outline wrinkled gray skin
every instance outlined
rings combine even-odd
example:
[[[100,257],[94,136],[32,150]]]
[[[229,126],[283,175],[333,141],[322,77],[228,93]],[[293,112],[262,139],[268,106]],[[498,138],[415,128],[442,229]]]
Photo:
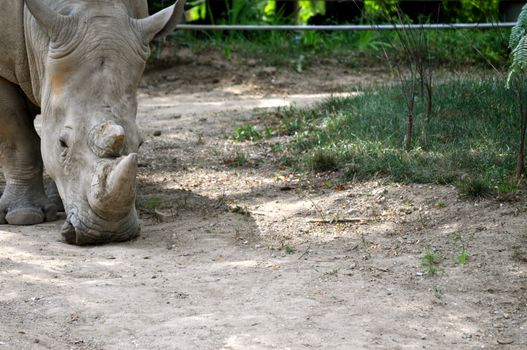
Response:
[[[68,218],[61,232],[68,243],[83,245],[129,240],[139,234],[140,226],[135,207],[135,186],[137,167],[137,152],[141,142],[136,122],[137,105],[136,92],[149,52],[149,42],[171,32],[181,17],[185,0],[180,0],[173,6],[147,18],[147,0],[0,0],[0,163],[6,179],[6,186],[0,199],[0,224],[29,225],[54,220],[62,200]],[[54,182],[47,197],[43,187],[43,164]],[[40,110],[42,119],[41,140],[34,129],[33,121]]]

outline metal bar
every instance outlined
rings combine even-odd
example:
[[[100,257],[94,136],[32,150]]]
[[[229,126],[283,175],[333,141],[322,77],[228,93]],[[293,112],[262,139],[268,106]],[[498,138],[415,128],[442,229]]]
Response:
[[[512,28],[517,22],[505,22],[503,23],[465,23],[443,24],[391,24],[369,25],[280,25],[203,25],[181,24],[176,27],[176,29],[183,30],[224,30],[247,31],[337,31],[359,31],[378,30],[382,31],[391,30],[418,29],[471,29],[506,28]]]

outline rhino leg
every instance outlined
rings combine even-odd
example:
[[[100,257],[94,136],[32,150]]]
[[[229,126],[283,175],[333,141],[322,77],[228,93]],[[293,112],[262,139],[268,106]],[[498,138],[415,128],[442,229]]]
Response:
[[[57,211],[56,205],[48,199],[44,191],[43,180],[43,164],[40,151],[40,139],[33,126],[34,114],[19,87],[0,78],[0,161],[6,182],[6,186],[0,199],[0,224],[25,225],[37,224],[42,222],[55,220]]]
[[[63,212],[65,211],[64,207],[63,202],[58,191],[58,189],[55,182],[53,180],[48,186],[46,190],[47,197],[54,203],[56,207],[59,212]]]

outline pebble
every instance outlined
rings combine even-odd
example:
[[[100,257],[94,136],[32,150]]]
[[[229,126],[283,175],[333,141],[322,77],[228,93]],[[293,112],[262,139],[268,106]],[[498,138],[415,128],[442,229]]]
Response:
[[[278,70],[274,67],[266,67],[262,69],[262,73],[263,72],[267,74],[275,74],[277,71]]]

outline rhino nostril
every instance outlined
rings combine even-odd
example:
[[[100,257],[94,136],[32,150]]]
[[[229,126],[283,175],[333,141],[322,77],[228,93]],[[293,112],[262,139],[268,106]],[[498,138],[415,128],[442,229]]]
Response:
[[[63,237],[68,244],[76,244],[76,231],[74,227],[69,220],[66,220],[61,230],[62,237]]]

